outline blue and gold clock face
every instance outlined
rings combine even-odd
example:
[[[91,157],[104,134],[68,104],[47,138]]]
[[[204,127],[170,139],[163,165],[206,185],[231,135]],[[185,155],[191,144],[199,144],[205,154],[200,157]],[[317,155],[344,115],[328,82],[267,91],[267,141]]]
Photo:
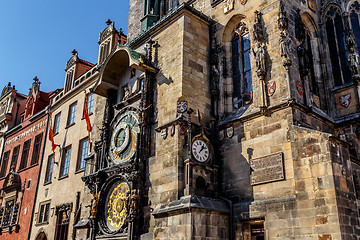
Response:
[[[126,183],[122,182],[115,182],[111,188],[108,194],[105,206],[105,215],[108,228],[112,231],[116,231],[122,227],[127,217],[127,204],[129,193],[130,192],[129,187]]]
[[[116,123],[113,128],[113,132],[112,133],[110,146],[109,153],[112,160],[115,164],[119,164],[123,163],[127,161],[134,156],[136,150],[137,140],[138,135],[140,131],[139,124],[138,116],[135,112],[131,111],[125,113],[121,115]]]

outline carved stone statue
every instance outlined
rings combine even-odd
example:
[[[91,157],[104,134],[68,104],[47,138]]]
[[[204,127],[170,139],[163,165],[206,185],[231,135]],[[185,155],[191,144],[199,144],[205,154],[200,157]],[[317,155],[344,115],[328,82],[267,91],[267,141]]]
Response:
[[[348,61],[350,69],[354,78],[359,79],[360,70],[359,67],[360,62],[359,60],[359,56],[356,51],[355,48],[355,46],[353,46],[350,48],[350,52],[348,56]]]
[[[261,43],[257,43],[256,46],[256,50],[254,51],[253,49],[254,56],[255,56],[257,71],[257,75],[262,81],[266,76],[266,55],[264,47]]]
[[[94,192],[93,194],[93,198],[91,202],[91,217],[96,217],[97,213],[97,208],[99,200],[100,192],[96,194]]]
[[[137,212],[139,201],[139,197],[137,193],[137,190],[135,189],[133,190],[132,191],[130,201],[130,206],[131,210],[135,212],[136,210]]]
[[[257,41],[259,41],[263,40],[264,36],[264,31],[263,26],[261,22],[261,13],[259,11],[255,11],[255,16],[254,31],[253,36],[254,34],[254,39]]]
[[[218,90],[220,76],[220,72],[219,71],[214,64],[213,66],[212,64],[212,90]]]
[[[281,31],[285,31],[288,27],[288,21],[287,14],[284,8],[284,5],[281,1],[280,3],[280,10],[278,16],[279,17],[278,20],[278,26]]]
[[[126,101],[131,95],[131,94],[130,90],[128,86],[125,86],[124,89],[124,95],[122,101]]]
[[[291,61],[289,55],[290,49],[289,51],[290,40],[288,36],[287,36],[285,32],[281,32],[280,35],[280,54],[282,58],[283,56],[283,64],[286,68],[287,67],[291,65]]]

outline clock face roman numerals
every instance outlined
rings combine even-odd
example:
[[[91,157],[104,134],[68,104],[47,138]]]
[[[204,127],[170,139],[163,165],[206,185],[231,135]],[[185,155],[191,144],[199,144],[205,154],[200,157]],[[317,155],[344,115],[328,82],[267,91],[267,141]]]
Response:
[[[202,140],[198,139],[196,140],[194,140],[192,144],[192,153],[195,159],[196,160],[200,162],[205,162],[209,159],[210,153],[209,148],[206,142]]]

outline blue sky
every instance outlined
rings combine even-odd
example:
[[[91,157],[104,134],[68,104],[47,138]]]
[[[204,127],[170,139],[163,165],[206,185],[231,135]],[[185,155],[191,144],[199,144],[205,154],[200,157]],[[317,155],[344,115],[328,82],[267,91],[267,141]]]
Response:
[[[115,24],[116,29],[122,28],[126,34],[127,28],[129,0],[106,0],[102,1],[88,0],[61,0],[57,1],[51,0],[11,0],[9,1],[2,1],[0,9],[0,29],[1,33],[0,42],[0,91],[9,81],[16,86],[19,92],[27,94],[34,77],[38,76],[41,82],[41,90],[48,92],[63,87],[65,76],[65,66],[67,61],[71,56],[71,50],[77,49],[79,57],[93,63],[97,61],[99,33],[106,27],[105,21],[110,18]]]

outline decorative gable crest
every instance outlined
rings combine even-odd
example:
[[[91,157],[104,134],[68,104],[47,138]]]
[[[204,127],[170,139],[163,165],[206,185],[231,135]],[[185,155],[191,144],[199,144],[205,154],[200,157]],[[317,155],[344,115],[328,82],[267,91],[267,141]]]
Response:
[[[103,31],[104,32],[100,33],[99,40],[99,44],[107,38],[113,33],[115,32],[115,33],[117,32],[114,25],[114,21],[113,23],[109,18],[106,22],[107,26]]]
[[[74,49],[72,52],[73,55],[72,56],[68,61],[66,65],[66,67],[65,71],[66,71],[71,67],[79,60],[78,56],[78,52]]]

